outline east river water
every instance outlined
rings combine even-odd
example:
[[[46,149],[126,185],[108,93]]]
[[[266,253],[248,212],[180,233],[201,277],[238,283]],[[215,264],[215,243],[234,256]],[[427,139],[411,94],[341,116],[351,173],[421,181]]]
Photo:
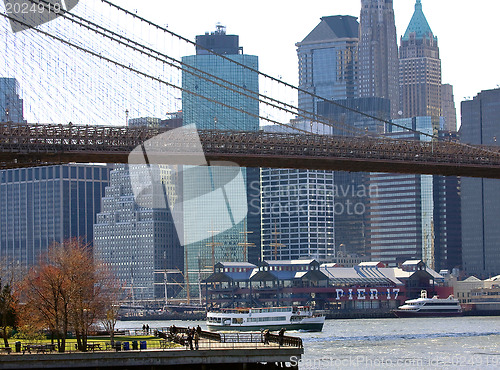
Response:
[[[287,332],[288,335],[299,336],[304,340],[305,354],[298,364],[300,370],[311,369],[319,370],[361,368],[430,369],[454,368],[475,369],[500,369],[500,317],[458,317],[453,318],[435,318],[327,320],[321,333]],[[206,329],[205,322],[187,321],[125,321],[117,323],[117,328],[142,328],[142,324],[148,324],[152,329],[156,328],[167,327],[174,323],[178,326],[199,326]]]

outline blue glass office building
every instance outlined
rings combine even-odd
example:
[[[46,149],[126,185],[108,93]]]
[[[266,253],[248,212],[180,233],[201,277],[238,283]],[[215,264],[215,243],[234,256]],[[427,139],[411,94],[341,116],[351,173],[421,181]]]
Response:
[[[40,255],[54,242],[62,242],[68,238],[79,237],[91,244],[93,240],[93,227],[97,214],[101,209],[101,200],[108,182],[110,166],[70,164],[53,166],[4,170],[0,171],[0,258],[5,258],[26,267],[36,264]]]
[[[259,90],[258,75],[258,57],[244,54],[236,35],[227,35],[224,27],[218,26],[215,32],[197,36],[196,40],[198,45],[195,55],[183,57],[181,61],[185,64],[182,76],[183,88],[194,93],[182,92],[183,125],[195,125],[200,129],[255,131],[259,130],[259,101],[251,98],[257,95]],[[217,202],[217,178],[225,177],[232,170],[222,167],[212,167],[209,171],[209,184],[202,184],[196,176],[183,176],[183,210],[184,214],[185,270],[189,276],[191,294],[198,292],[198,282],[213,271],[213,262],[223,261],[241,261],[245,259],[256,262],[260,245],[260,212],[249,213],[243,220],[233,220],[233,215],[237,214],[249,205],[257,203],[257,209],[260,210],[259,169],[241,169],[246,185],[230,193],[232,198]],[[210,77],[205,81],[194,68],[219,78]],[[233,222],[228,230],[222,222],[229,217]],[[211,51],[224,55],[227,59],[214,55]],[[185,165],[183,173],[187,173],[191,167]],[[245,242],[256,246],[242,246]],[[196,199],[205,195],[204,199]]]
[[[357,52],[359,37],[359,24],[354,16],[329,16],[321,18],[321,22],[300,42],[296,44],[299,63],[299,88],[310,93],[329,100],[340,99],[349,99],[357,96],[356,78]],[[320,99],[299,90],[298,100],[299,108],[312,113],[316,113],[317,104]]]
[[[19,84],[15,78],[0,78],[0,122],[11,122],[20,123],[27,122],[24,120],[23,105],[23,101],[21,98],[20,88]]]
[[[500,180],[492,179],[481,179],[463,177],[461,181],[462,235],[462,251],[463,267],[466,273],[481,278],[487,278],[500,274],[500,229],[497,224],[500,217]],[[498,146],[500,137],[500,127],[498,119],[500,115],[500,89],[482,91],[472,99],[461,103],[462,117],[461,134],[460,139],[463,143],[479,145]]]
[[[262,254],[264,259],[294,259],[302,257],[309,257],[324,261],[333,260],[336,256],[338,244],[337,236],[339,221],[349,219],[349,243],[343,238],[344,243],[349,244],[349,252],[358,252],[353,225],[359,230],[358,215],[354,215],[352,209],[348,210],[350,200],[338,196],[348,188],[343,186],[346,181],[349,189],[359,186],[350,182],[353,178],[345,179],[345,173],[325,171],[262,168]],[[293,124],[303,130],[323,134],[346,135],[345,131],[339,132],[335,128],[318,123],[312,115],[317,114],[338,121],[338,117],[328,109],[328,103],[322,99],[339,100],[344,103],[357,97],[355,73],[356,69],[359,25],[355,17],[347,16],[321,17],[320,23],[300,42],[296,44],[299,63],[299,87],[298,100],[300,109],[308,112]],[[341,114],[345,122],[345,114],[350,112],[344,109]]]

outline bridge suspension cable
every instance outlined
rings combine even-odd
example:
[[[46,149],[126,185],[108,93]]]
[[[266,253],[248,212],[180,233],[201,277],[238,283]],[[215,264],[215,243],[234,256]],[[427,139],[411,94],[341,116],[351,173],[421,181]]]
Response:
[[[243,68],[247,69],[273,81],[279,84],[281,84],[298,92],[300,92],[346,110],[380,122],[386,124],[417,134],[434,139],[440,139],[438,136],[410,128],[370,114],[357,109],[346,106],[337,102],[315,94],[288,83],[277,78],[269,75],[238,62],[231,59],[222,54],[217,53],[212,50],[207,49],[200,45],[169,30],[134,13],[115,4],[108,0],[101,0],[102,2],[123,12],[128,15],[160,30],[206,51],[212,54],[229,61]],[[311,117],[318,117],[318,115],[314,113],[304,111],[304,113],[308,113]],[[361,130],[355,130],[365,136],[367,133]],[[381,136],[374,133],[370,133],[374,136]],[[333,124],[339,124],[338,122]]]

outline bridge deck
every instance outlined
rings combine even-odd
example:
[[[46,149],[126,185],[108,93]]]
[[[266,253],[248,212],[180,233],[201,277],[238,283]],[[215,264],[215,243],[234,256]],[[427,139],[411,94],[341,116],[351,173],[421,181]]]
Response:
[[[500,147],[473,146],[452,142],[427,142],[411,140],[338,136],[204,130],[197,131],[207,161],[231,161],[243,167],[262,167],[375,172],[413,173],[494,178],[500,178]],[[5,123],[0,125],[0,161],[3,168],[7,168],[66,163],[128,163],[130,152],[149,139],[167,131],[162,129],[93,126],[33,125]],[[181,137],[154,148],[157,152],[154,163],[163,164],[191,164],[200,156],[195,147]]]

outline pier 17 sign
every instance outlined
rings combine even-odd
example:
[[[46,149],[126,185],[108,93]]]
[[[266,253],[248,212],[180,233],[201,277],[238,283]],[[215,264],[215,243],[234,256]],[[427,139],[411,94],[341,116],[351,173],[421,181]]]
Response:
[[[377,300],[382,299],[391,300],[397,300],[401,289],[399,288],[335,288],[336,296],[335,300]]]

